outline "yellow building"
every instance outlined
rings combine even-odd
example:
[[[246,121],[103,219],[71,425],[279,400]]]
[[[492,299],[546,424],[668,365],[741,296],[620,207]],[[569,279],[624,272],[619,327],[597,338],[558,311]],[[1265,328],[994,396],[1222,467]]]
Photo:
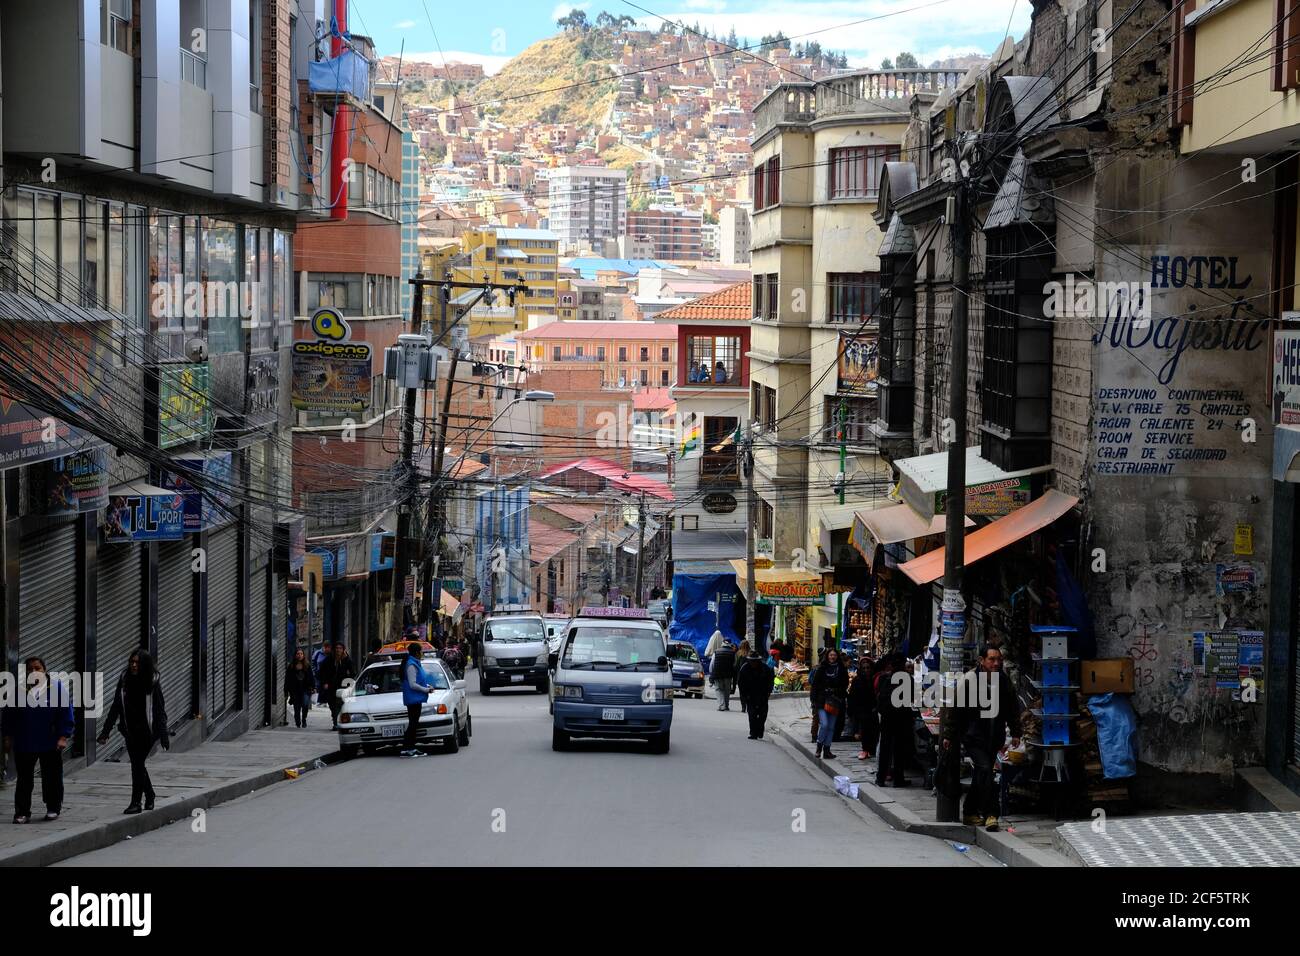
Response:
[[[485,281],[505,284],[517,282],[523,286],[523,293],[515,298],[514,329],[528,329],[532,317],[556,318],[557,312],[559,237],[546,229],[495,228],[466,232],[461,237],[460,253],[449,263],[453,279],[462,283],[481,283]],[[484,328],[470,333],[472,337],[488,332],[498,333],[509,329]],[[479,318],[477,310],[472,315]]]

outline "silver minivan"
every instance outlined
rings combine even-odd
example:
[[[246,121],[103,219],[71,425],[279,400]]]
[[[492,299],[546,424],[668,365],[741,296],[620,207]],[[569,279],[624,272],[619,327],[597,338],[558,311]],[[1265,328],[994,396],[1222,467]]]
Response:
[[[559,650],[549,656],[553,677],[553,750],[565,751],[574,737],[619,738],[642,738],[648,740],[654,753],[668,753],[673,709],[673,676],[661,627],[644,609],[584,608],[569,624]]]
[[[535,612],[494,612],[484,621],[479,665],[480,692],[486,695],[494,688],[509,686],[530,686],[542,693],[548,692],[549,680],[547,661],[548,651],[544,621],[540,613]]]

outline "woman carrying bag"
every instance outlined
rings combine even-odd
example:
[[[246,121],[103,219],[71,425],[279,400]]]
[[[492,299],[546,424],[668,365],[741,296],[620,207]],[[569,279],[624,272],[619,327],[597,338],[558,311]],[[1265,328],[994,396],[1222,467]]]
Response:
[[[813,686],[813,697],[821,702],[822,718],[819,722],[816,757],[834,759],[831,749],[838,717],[844,711],[848,678],[847,670],[842,664],[837,650],[832,648],[827,651],[825,661],[818,669]]]
[[[105,722],[105,729],[98,739],[100,745],[108,743],[111,730],[116,726],[123,734],[131,764],[132,782],[132,799],[124,814],[142,813],[141,798],[145,798],[143,810],[154,810],[155,793],[145,764],[155,742],[159,742],[164,750],[170,750],[170,739],[160,679],[150,655],[144,649],[131,652],[127,666],[118,682],[111,708]]]
[[[299,648],[295,652],[293,659],[288,668],[285,685],[287,698],[293,707],[296,727],[305,728],[307,724],[307,717],[311,710],[312,694],[315,688],[315,677],[303,649]]]

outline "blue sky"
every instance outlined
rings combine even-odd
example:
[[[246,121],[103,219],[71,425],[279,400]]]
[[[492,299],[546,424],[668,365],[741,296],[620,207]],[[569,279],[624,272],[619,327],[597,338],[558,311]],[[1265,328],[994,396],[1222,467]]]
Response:
[[[817,40],[824,48],[847,52],[851,66],[878,66],[881,60],[905,50],[915,53],[923,64],[948,56],[975,52],[990,53],[1002,39],[1010,21],[1012,38],[1018,38],[1028,28],[1031,0],[635,0],[638,6],[670,20],[680,19],[725,34],[734,25],[738,34],[756,42],[760,36],[780,30],[793,39]],[[583,8],[591,19],[600,11],[636,17],[642,24],[656,29],[662,21],[621,0],[582,0],[576,3],[551,0],[505,0],[466,4],[453,0],[351,0],[351,29],[373,36],[382,54],[397,54],[404,40],[407,56],[438,63],[441,55],[450,60],[482,63],[489,72],[536,41],[556,32],[555,19],[574,7]]]

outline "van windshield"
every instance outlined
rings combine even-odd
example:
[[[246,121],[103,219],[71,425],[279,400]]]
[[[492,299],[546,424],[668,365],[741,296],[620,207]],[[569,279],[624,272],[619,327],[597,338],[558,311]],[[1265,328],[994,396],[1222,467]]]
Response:
[[[545,640],[545,631],[541,620],[524,618],[515,620],[501,620],[488,622],[485,640],[492,642],[515,643],[537,642]]]
[[[663,641],[655,631],[644,628],[596,625],[578,627],[573,630],[565,646],[562,667],[577,668],[603,666],[613,666],[619,669],[637,669],[643,666],[658,669],[658,658],[665,654]]]

